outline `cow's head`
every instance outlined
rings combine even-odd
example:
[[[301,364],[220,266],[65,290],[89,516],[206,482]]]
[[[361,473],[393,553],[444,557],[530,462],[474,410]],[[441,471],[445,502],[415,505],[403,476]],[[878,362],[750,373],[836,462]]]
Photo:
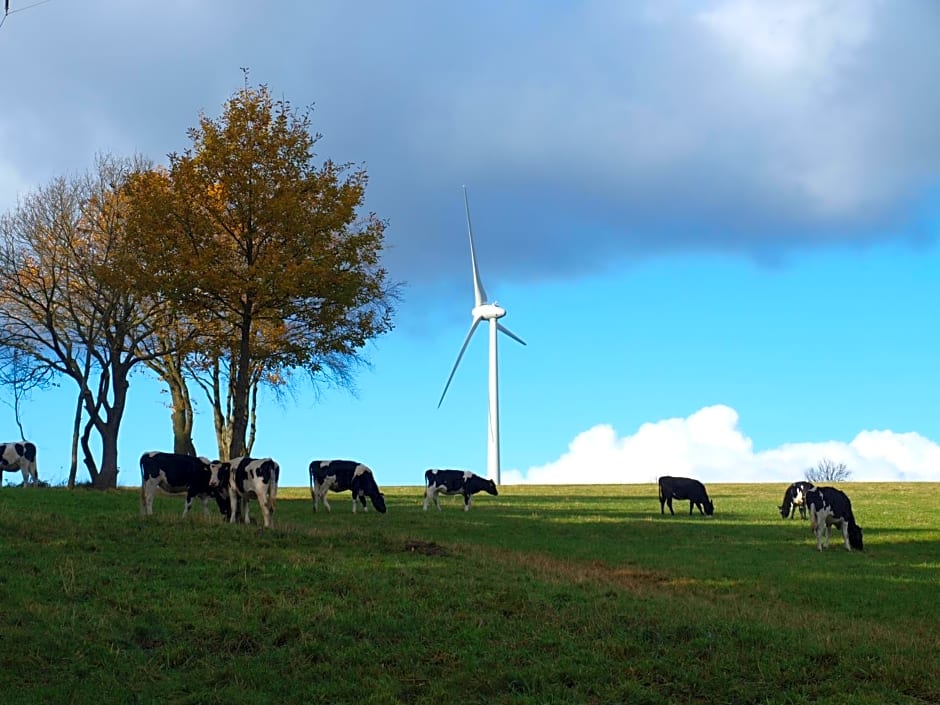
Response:
[[[712,516],[714,513],[714,502],[709,499],[705,499],[702,504],[703,504],[703,509],[706,516]]]
[[[370,496],[370,498],[375,509],[380,513],[386,513],[387,511],[384,494],[380,491],[376,491],[375,493]]]
[[[498,496],[498,491],[497,487],[495,483],[492,479],[487,479],[482,489],[489,494],[494,496]]]
[[[853,523],[848,526],[848,535],[850,547],[856,550],[863,550],[863,533],[861,527],[854,523]]]
[[[384,495],[380,490],[371,471],[363,466],[359,466],[352,478],[352,490],[354,498],[358,497],[364,505],[366,496],[370,499],[375,509],[380,513],[386,513],[387,509],[385,502]]]
[[[216,460],[209,463],[210,477],[209,483],[210,487],[227,486],[231,467],[229,461],[222,461]]]

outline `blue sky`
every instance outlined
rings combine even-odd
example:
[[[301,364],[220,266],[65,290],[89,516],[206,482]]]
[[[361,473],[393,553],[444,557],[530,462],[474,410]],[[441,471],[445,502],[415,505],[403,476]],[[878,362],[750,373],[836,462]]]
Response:
[[[371,465],[382,485],[419,485],[428,466],[486,470],[486,335],[478,331],[439,410],[436,403],[467,329],[473,300],[461,186],[468,185],[480,271],[488,293],[509,311],[503,322],[529,345],[500,340],[503,482],[649,482],[661,474],[686,474],[708,481],[790,482],[824,456],[847,463],[856,480],[940,480],[936,301],[940,301],[937,186],[940,173],[940,48],[933,36],[940,12],[933,2],[766,0],[542,3],[330,2],[309,3],[171,2],[141,7],[119,2],[54,0],[34,8],[15,1],[0,31],[3,109],[0,118],[0,212],[54,176],[90,168],[96,152],[143,153],[159,162],[189,145],[185,133],[202,111],[213,117],[244,80],[240,68],[299,107],[312,105],[320,157],[364,164],[370,175],[367,206],[388,221],[386,266],[407,285],[392,333],[369,344],[355,394],[301,385],[284,399],[264,398],[255,453],[279,459],[286,485],[306,485],[306,465],[314,458],[348,457]],[[120,445],[121,484],[135,484],[140,452],[171,447],[168,409],[157,383],[142,374],[134,378]],[[74,388],[65,380],[61,388],[35,395],[23,413],[26,430],[40,448],[40,475],[55,483],[67,475]],[[213,455],[211,416],[197,417],[197,450]],[[0,405],[0,427],[8,440],[18,436],[10,408]]]

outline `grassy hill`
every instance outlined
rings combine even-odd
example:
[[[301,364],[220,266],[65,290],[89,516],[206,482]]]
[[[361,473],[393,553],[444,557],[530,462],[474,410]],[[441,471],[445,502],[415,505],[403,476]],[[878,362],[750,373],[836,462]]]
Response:
[[[864,553],[845,551],[836,537],[829,551],[818,553],[806,521],[781,519],[777,510],[785,485],[711,485],[717,513],[712,519],[681,512],[661,517],[654,485],[505,487],[499,497],[479,496],[470,512],[462,512],[459,498],[443,498],[444,511],[421,511],[421,487],[386,488],[389,514],[351,514],[349,495],[331,495],[332,513],[314,513],[306,489],[282,489],[273,530],[222,524],[217,518],[181,517],[183,499],[158,497],[153,517],[140,517],[137,492],[0,488],[0,691],[4,704],[33,703],[912,703],[940,703],[940,484],[845,484],[867,544]]]

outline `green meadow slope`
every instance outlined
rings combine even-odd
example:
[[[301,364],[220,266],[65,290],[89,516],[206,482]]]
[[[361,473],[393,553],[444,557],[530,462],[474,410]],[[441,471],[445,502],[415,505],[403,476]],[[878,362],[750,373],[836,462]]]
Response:
[[[140,517],[138,492],[0,488],[0,687],[3,703],[50,703],[940,703],[940,484],[844,484],[865,534],[866,551],[848,553],[835,538],[829,551],[818,553],[806,521],[778,517],[784,485],[711,485],[716,516],[687,515],[687,502],[676,516],[661,516],[654,485],[504,487],[499,497],[479,495],[470,512],[462,512],[460,498],[443,498],[444,511],[422,511],[419,487],[386,488],[389,513],[351,514],[349,495],[331,495],[332,513],[315,513],[305,488],[281,489],[274,530],[223,524],[215,517],[181,517],[182,499],[158,496],[153,517]]]

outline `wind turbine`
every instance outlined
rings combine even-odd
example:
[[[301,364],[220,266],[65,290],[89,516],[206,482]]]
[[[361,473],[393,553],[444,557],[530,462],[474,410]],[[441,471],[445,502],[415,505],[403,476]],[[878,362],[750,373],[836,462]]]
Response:
[[[440,407],[459,364],[470,341],[479,324],[483,321],[489,321],[489,397],[487,462],[487,477],[500,484],[499,408],[498,397],[498,332],[502,332],[522,345],[527,344],[498,321],[506,315],[506,310],[495,302],[488,302],[478,270],[472,234],[467,188],[463,186],[464,193],[474,290],[474,306],[471,311],[472,322],[446,383],[438,405]]]

